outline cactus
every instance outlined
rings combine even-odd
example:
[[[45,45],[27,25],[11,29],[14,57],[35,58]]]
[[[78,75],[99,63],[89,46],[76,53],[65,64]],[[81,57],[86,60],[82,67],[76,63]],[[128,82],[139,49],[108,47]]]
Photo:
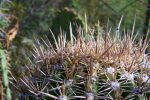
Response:
[[[20,94],[19,96],[20,100],[27,99],[41,99],[54,100],[52,99],[61,100],[68,100],[73,99],[80,100],[84,99],[89,100],[148,100],[150,97],[150,64],[148,60],[149,56],[145,54],[145,50],[148,46],[146,41],[142,44],[141,40],[138,43],[134,41],[136,38],[131,35],[124,35],[122,39],[117,33],[116,37],[110,36],[110,34],[104,35],[99,36],[99,34],[95,37],[93,36],[94,32],[90,34],[83,33],[84,31],[79,32],[79,35],[76,39],[73,35],[71,30],[70,32],[70,41],[66,41],[66,36],[61,34],[58,39],[58,42],[55,38],[54,34],[52,33],[55,43],[55,47],[53,47],[51,42],[49,41],[47,37],[36,40],[33,52],[32,51],[33,58],[28,60],[32,63],[30,65],[26,65],[26,74],[19,79],[16,85],[18,90]],[[88,39],[86,38],[88,34]]]

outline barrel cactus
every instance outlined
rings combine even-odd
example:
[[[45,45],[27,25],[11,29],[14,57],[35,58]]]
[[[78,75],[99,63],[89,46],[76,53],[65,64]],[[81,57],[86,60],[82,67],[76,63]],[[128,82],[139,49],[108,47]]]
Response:
[[[49,100],[71,100],[69,99],[81,100],[85,99],[86,100],[148,100],[150,97],[150,67],[149,58],[148,54],[145,54],[145,50],[148,46],[145,39],[145,41],[135,42],[135,37],[131,34],[127,34],[122,37],[118,38],[119,36],[117,35],[113,37],[108,33],[104,35],[98,33],[97,36],[93,35],[94,31],[89,30],[90,34],[85,33],[81,30],[76,38],[70,30],[70,41],[66,41],[66,36],[61,33],[57,40],[52,32],[51,32],[55,42],[54,41],[55,46],[49,41],[47,37],[37,39],[32,53],[33,57],[29,59],[30,63],[29,65],[25,65],[26,69],[26,74],[16,81],[15,86],[19,92],[19,99],[22,100],[26,99]]]

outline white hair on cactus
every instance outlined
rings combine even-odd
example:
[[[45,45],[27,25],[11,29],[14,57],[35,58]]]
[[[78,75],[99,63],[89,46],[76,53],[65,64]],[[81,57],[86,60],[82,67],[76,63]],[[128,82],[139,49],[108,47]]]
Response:
[[[110,74],[114,74],[115,70],[116,69],[112,67],[108,67],[106,70],[106,72]]]
[[[110,84],[112,89],[114,90],[118,90],[120,88],[120,84],[116,81],[111,81]]]
[[[128,80],[132,80],[130,81],[134,80],[134,74],[132,73],[126,72],[120,76],[122,77],[120,78],[124,78]]]
[[[94,100],[94,94],[92,93],[86,93],[87,100]]]
[[[150,83],[150,79],[148,75],[146,74],[142,74],[142,78],[143,82],[145,82]]]
[[[66,98],[68,97],[64,95],[62,96],[61,96],[57,99],[60,100],[69,100]]]
[[[146,54],[145,53],[143,59],[142,64],[142,68],[150,69],[150,63],[149,62]]]

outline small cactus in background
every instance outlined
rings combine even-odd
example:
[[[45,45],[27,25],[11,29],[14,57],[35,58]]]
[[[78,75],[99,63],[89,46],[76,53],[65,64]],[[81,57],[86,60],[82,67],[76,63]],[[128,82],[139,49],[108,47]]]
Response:
[[[46,37],[36,41],[33,52],[33,58],[29,59],[31,63],[30,65],[26,65],[26,74],[20,78],[17,82],[15,86],[20,94],[19,96],[20,100],[29,99],[45,99],[68,100],[72,99],[81,100],[83,99],[90,100],[148,100],[150,96],[150,67],[149,69],[150,64],[148,61],[148,55],[144,53],[148,45],[145,41],[142,45],[142,42],[135,43],[133,35],[126,35],[122,38],[112,37],[108,34],[104,36],[99,36],[99,33],[95,38],[94,36],[94,31],[88,31],[93,33],[89,34],[87,39],[87,34],[82,31],[77,34],[79,34],[76,39],[73,35],[70,30],[70,41],[66,41],[66,36],[61,34],[57,41],[53,33],[52,33],[55,43],[55,47],[52,46],[52,44]]]

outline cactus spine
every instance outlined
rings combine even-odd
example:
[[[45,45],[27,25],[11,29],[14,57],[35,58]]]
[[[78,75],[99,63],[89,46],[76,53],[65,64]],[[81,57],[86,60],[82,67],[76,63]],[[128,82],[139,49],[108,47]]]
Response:
[[[148,56],[144,52],[147,46],[146,41],[143,45],[141,42],[135,43],[134,39],[135,38],[127,34],[122,38],[117,38],[121,36],[112,37],[108,34],[104,36],[101,33],[101,36],[94,37],[94,31],[89,31],[91,35],[84,36],[88,34],[83,34],[84,31],[79,32],[79,34],[77,38],[74,37],[72,33],[70,33],[71,41],[66,41],[66,36],[61,34],[57,40],[52,33],[55,43],[55,47],[53,47],[51,42],[47,39],[37,40],[33,51],[33,55],[34,59],[30,59],[31,63],[30,65],[26,65],[27,71],[29,73],[18,80],[20,94],[20,98],[34,98],[39,99],[43,98],[47,99],[52,98],[50,99],[65,100],[76,99],[97,100],[101,99],[102,100],[129,100],[133,99],[146,100],[150,97],[149,91],[150,87],[149,74],[150,69],[149,68],[150,65],[148,61]]]

